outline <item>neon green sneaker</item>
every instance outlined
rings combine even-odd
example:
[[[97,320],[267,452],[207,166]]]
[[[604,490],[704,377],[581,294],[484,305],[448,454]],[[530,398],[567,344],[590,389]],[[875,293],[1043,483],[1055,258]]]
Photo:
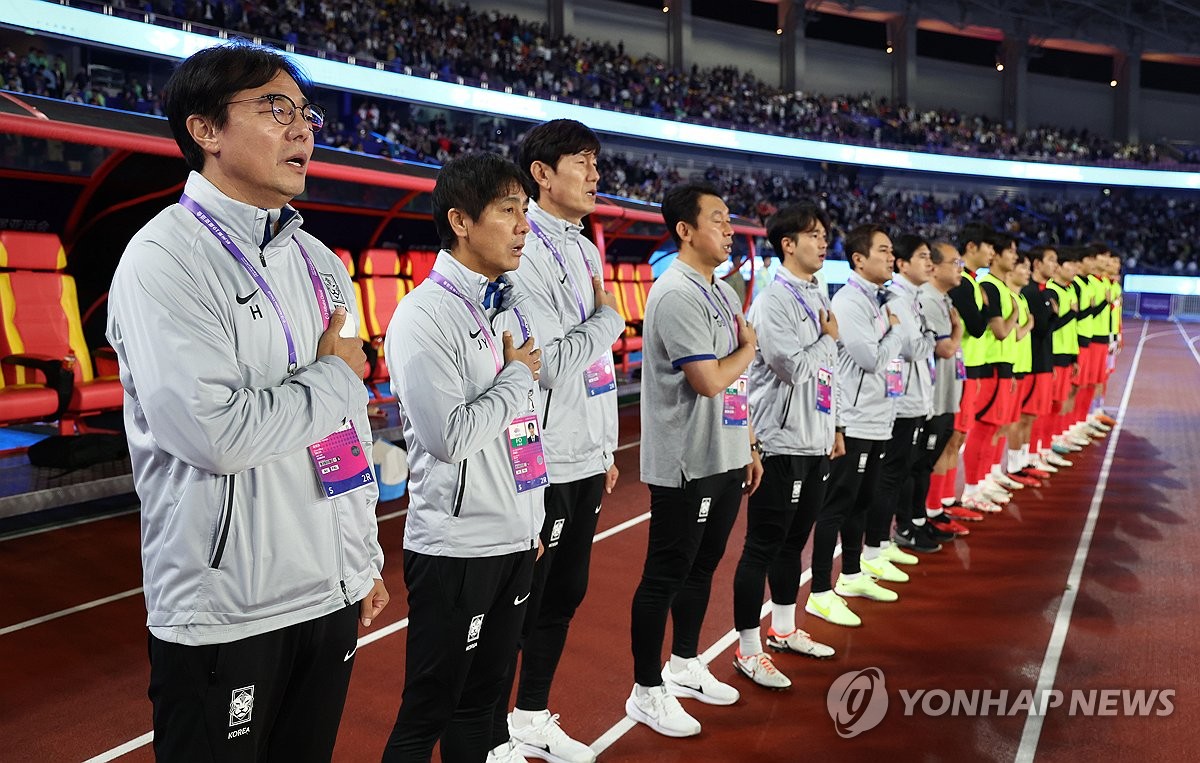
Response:
[[[841,574],[835,586],[835,591],[842,596],[867,598],[872,600],[884,602],[893,602],[899,598],[898,594],[877,584],[869,575],[861,574],[856,578],[848,579],[846,575]]]
[[[809,595],[805,608],[806,612],[833,624],[848,627],[857,627],[861,625],[861,619],[849,609],[845,601],[831,591]]]
[[[909,554],[898,547],[894,542],[888,541],[881,549],[880,557],[894,564],[914,565],[918,564],[919,560],[915,555]]]
[[[898,583],[908,582],[910,578],[908,574],[899,569],[890,561],[882,556],[871,560],[863,558],[859,562],[863,572],[887,582]]]

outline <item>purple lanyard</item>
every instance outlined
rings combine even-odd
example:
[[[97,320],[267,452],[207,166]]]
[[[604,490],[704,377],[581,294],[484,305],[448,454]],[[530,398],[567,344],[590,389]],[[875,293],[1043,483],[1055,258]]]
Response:
[[[792,284],[785,279],[781,275],[777,274],[774,280],[788,290],[796,299],[817,327],[819,335],[821,332],[820,323],[817,316],[807,304],[803,298],[801,292]]]
[[[870,302],[881,327],[886,331],[887,321],[884,317],[882,310],[877,301],[876,297],[868,292],[861,284],[854,280],[848,280],[849,285],[857,289],[868,298]]]
[[[586,321],[588,317],[581,292],[562,254],[549,238],[531,218],[528,222],[531,229],[535,234],[550,251],[570,281],[580,314],[581,321]],[[594,278],[595,276],[591,263],[581,245],[576,242],[589,274]]]
[[[911,311],[919,326],[922,322],[922,316],[917,298],[914,296],[911,301],[910,306]],[[910,293],[908,287],[893,279],[892,285],[907,296]]]
[[[294,373],[298,366],[298,360],[293,337],[288,320],[275,293],[229,236],[198,202],[183,193],[180,199],[179,204],[192,213],[218,240],[224,247],[244,268],[275,309],[283,331],[288,350],[288,373]],[[309,273],[315,296],[323,318],[323,325],[327,328],[331,312],[326,294],[314,264],[302,245],[297,239],[296,241]]]
[[[727,328],[729,333],[730,345],[729,354],[732,354],[737,347],[737,338],[736,319],[733,308],[724,294],[717,288],[728,311],[728,315]],[[713,299],[708,289],[697,282],[689,278],[688,280],[698,288],[716,313],[721,312],[716,303]]]
[[[491,330],[477,306],[462,293],[452,282],[436,271],[431,271],[428,278],[433,281],[462,302],[476,322],[481,334],[485,339],[493,356],[496,367],[496,373],[500,372],[504,365],[502,355],[497,349],[493,339]],[[525,319],[518,309],[514,308],[513,311],[517,318],[523,334],[523,345],[530,337],[530,332]]]

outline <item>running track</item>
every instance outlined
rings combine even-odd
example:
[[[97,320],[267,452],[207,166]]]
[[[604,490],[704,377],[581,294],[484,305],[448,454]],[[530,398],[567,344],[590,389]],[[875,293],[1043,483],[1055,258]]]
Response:
[[[731,580],[744,526],[740,520],[717,576],[702,643],[712,646],[713,672],[742,689],[742,701],[721,709],[686,702],[705,727],[701,737],[671,741],[623,720],[623,704],[632,682],[628,640],[628,609],[646,547],[648,495],[637,479],[637,408],[622,410],[621,484],[605,503],[593,562],[591,590],[576,619],[552,697],[552,707],[570,733],[603,749],[603,761],[793,761],[816,754],[851,761],[909,760],[1196,760],[1199,670],[1191,654],[1197,617],[1193,582],[1200,557],[1200,525],[1193,496],[1200,492],[1200,360],[1193,329],[1174,324],[1127,322],[1126,347],[1108,392],[1109,409],[1123,408],[1122,424],[1042,489],[1021,491],[1007,511],[974,526],[972,535],[923,560],[895,604],[855,602],[865,624],[859,630],[839,629],[809,616],[803,626],[839,651],[829,662],[781,655],[776,664],[795,682],[790,692],[770,693],[732,675]],[[148,677],[136,512],[0,540],[0,758],[10,761],[150,760],[150,706],[144,695]],[[361,642],[335,757],[340,761],[377,761],[399,702],[404,656],[404,588],[394,560],[385,574],[394,600]],[[1172,689],[1174,712],[1167,716],[1071,717],[1061,707],[1042,718],[1022,712],[1009,716],[906,715],[898,690],[1033,690]],[[890,706],[880,726],[849,740],[838,737],[825,706],[826,691],[837,675],[872,665],[884,670]],[[379,506],[381,542],[392,560],[399,559],[403,530],[402,502]]]

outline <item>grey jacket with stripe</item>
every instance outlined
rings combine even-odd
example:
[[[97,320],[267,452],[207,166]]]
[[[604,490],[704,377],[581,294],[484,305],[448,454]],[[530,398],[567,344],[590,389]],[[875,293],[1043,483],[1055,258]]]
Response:
[[[299,369],[290,376],[283,327],[267,298],[242,266],[192,214],[178,204],[167,208],[134,235],[117,267],[109,297],[108,338],[118,355],[125,394],[125,419],[136,489],[141,500],[143,577],[150,632],[163,640],[191,645],[229,642],[320,617],[365,597],[384,566],[374,512],[378,494],[374,484],[331,500],[324,497],[308,448],[352,420],[368,463],[372,452],[366,389],[354,371],[336,356],[314,356],[324,324],[298,241],[312,258],[332,307],[354,308],[351,283],[342,263],[319,241],[300,230],[301,218],[288,206],[280,229],[261,250],[268,212],[233,200],[195,172],[184,189],[224,228],[278,298],[293,333]]]
[[[895,416],[895,399],[886,396],[885,373],[889,361],[899,358],[903,344],[901,335],[889,325],[886,311],[874,297],[880,289],[855,273],[851,273],[848,282],[833,296],[832,305],[839,324],[839,409],[838,424],[846,426],[846,437],[880,441],[890,439]]]

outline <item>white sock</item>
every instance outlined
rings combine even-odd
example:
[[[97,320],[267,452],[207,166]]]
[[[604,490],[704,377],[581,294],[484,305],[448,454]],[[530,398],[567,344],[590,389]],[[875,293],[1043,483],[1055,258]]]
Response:
[[[881,547],[868,545],[864,545],[862,557],[863,558],[869,561],[873,560],[879,557],[881,552]]]
[[[536,711],[528,710],[523,710],[519,708],[514,708],[511,715],[512,725],[517,728],[524,728],[528,727],[541,716],[547,713],[545,709]]]
[[[743,657],[748,657],[760,654],[763,650],[760,635],[760,629],[756,627],[755,628],[738,631],[739,637],[739,654]]]
[[[661,686],[657,687],[648,687],[635,683],[634,690],[636,696],[641,697],[645,697],[650,693],[651,689],[658,688],[662,688]]]
[[[676,673],[683,672],[691,658],[686,658],[673,654],[670,657],[670,661],[669,665],[671,672]]]
[[[860,572],[858,573],[849,574],[847,573],[841,573],[841,577],[848,582],[853,581],[861,577],[862,573]]]
[[[966,484],[964,487],[964,498],[968,498],[976,496],[979,492],[980,486],[979,484]]]
[[[944,510],[941,508],[934,509],[926,508],[926,514],[928,518],[933,518],[944,514]]]
[[[917,527],[921,527],[925,525],[926,521],[926,518],[915,518],[911,520],[913,525]]]
[[[1024,461],[1020,451],[1011,449],[1007,451],[1007,472],[1017,472],[1024,468]]]
[[[796,607],[795,603],[788,605],[782,605],[771,602],[772,620],[772,628],[778,635],[786,635],[791,633],[796,630],[796,623],[795,619]]]
[[[1022,468],[1032,465],[1033,461],[1031,457],[1031,449],[1029,443],[1023,444],[1020,449],[1020,461]]]

